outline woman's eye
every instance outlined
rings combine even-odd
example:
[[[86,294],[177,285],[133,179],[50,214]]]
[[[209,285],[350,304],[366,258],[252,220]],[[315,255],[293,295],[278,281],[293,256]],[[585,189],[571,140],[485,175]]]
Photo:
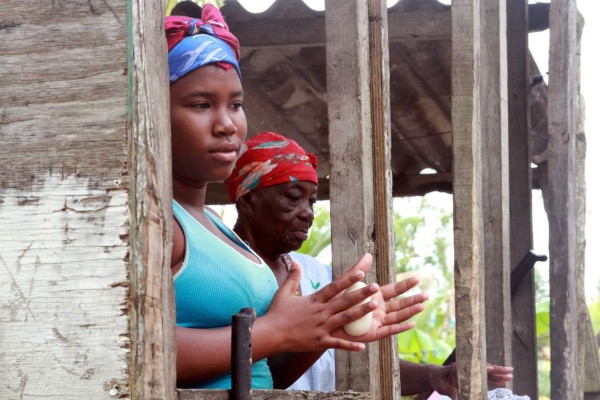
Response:
[[[234,103],[232,106],[233,109],[237,110],[242,108],[242,103],[240,102],[238,103]]]
[[[206,109],[210,107],[208,103],[196,103],[192,105],[193,108],[200,109]]]

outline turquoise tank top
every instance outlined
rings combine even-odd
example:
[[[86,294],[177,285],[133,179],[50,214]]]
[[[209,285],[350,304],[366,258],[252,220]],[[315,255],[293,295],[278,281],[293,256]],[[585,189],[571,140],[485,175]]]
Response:
[[[243,307],[255,307],[257,317],[264,315],[267,311],[278,286],[274,275],[266,263],[230,229],[218,218],[206,210],[204,212],[224,234],[241,247],[252,253],[260,260],[259,264],[248,259],[209,231],[173,199],[173,211],[183,230],[186,240],[185,257],[181,268],[174,277],[174,285],[176,308],[176,326],[206,329],[230,326],[232,315],[237,314]],[[252,387],[256,389],[273,389],[272,377],[265,358],[253,364],[252,373]],[[231,374],[220,377],[199,383],[197,388],[212,389],[231,389]]]

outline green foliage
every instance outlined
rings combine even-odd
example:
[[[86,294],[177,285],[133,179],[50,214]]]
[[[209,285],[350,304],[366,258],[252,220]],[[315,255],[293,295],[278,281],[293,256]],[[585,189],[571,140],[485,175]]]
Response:
[[[547,300],[536,304],[536,328],[538,364],[538,387],[540,399],[550,397],[550,360],[549,356],[550,342],[550,302]]]
[[[448,262],[452,248],[452,215],[450,211],[451,196],[436,202],[440,205],[433,205],[427,196],[422,198],[396,199],[394,203],[394,229],[396,248],[396,268],[400,276],[417,274],[421,281],[419,288],[429,294],[429,299],[426,303],[425,311],[413,318],[417,328],[397,336],[400,356],[412,362],[441,364],[450,353],[455,344],[454,327],[455,323],[454,312],[453,271]]]
[[[198,4],[203,5],[209,3],[210,3],[218,7],[222,7],[224,3],[224,0],[192,0]],[[171,11],[177,3],[181,1],[182,0],[165,0],[166,2],[166,15],[170,15]]]
[[[324,202],[318,202],[314,208],[315,214],[313,224],[308,239],[303,244],[299,251],[301,253],[307,254],[316,257],[324,250],[328,248],[331,245],[329,204]]]
[[[588,305],[588,309],[593,329],[593,332],[597,335],[600,331],[600,299],[599,299],[594,302],[589,304]],[[600,289],[599,287],[599,291],[600,293]]]
[[[415,328],[398,335],[398,345],[400,358],[404,360],[418,363],[431,364],[441,364],[452,351],[452,347],[443,341],[438,339],[433,338],[430,334],[418,328]]]

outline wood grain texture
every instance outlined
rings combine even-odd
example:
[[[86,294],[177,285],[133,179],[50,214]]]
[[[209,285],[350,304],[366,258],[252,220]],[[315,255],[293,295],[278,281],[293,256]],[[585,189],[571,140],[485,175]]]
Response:
[[[481,3],[481,54],[479,95],[481,99],[480,119],[482,156],[481,174],[482,178],[482,189],[485,283],[485,325],[491,329],[486,329],[486,357],[488,362],[499,365],[512,365],[511,342],[512,334],[510,280],[510,239],[508,141],[508,89],[506,27],[507,23],[506,1],[490,0]],[[525,174],[529,168],[524,168]]]
[[[457,325],[456,326],[456,343],[457,367],[460,399],[482,399],[486,397],[486,387],[483,377],[486,359],[485,344],[484,310],[483,306],[484,292],[484,251],[483,234],[482,163],[481,122],[482,105],[480,60],[481,48],[481,1],[454,0],[452,4],[453,57],[452,86],[452,110],[454,167],[453,171],[454,193],[455,288]]]
[[[108,399],[111,388],[128,397],[131,389],[129,385],[130,320],[128,267],[130,228],[131,224],[129,196],[130,178],[127,167],[127,11],[125,1],[101,2],[1,2],[0,20],[9,22],[8,28],[0,30],[0,52],[2,56],[0,71],[0,136],[3,142],[0,152],[1,172],[0,237],[2,241],[0,285],[6,289],[1,291],[0,366],[5,384],[0,386],[0,399],[34,398],[43,394],[46,399]]]
[[[334,277],[353,265],[365,252],[374,252],[373,159],[369,86],[367,3],[360,0],[329,0],[326,7],[327,63],[328,108],[330,157],[331,228]],[[378,343],[369,344],[367,351],[359,353],[336,352],[336,381],[338,390],[352,390],[360,392],[370,392],[374,398],[380,398],[379,352]],[[373,266],[366,279],[368,283],[376,281],[376,266]]]
[[[252,390],[252,396],[254,400],[343,400],[368,400],[377,399],[368,393],[352,392],[327,392],[305,391],[269,390]],[[178,390],[178,400],[231,400],[229,391],[221,390],[191,390]]]
[[[174,398],[174,361],[166,354],[171,354],[173,314],[164,313],[162,298],[169,298],[168,251],[170,171],[165,79],[158,78],[165,70],[161,16],[162,1],[144,2],[144,11],[131,16],[124,0],[97,1],[3,2],[0,6],[0,54],[0,134],[4,144],[0,150],[1,166],[0,237],[4,244],[1,257],[0,286],[7,288],[0,295],[1,314],[0,337],[0,369],[7,384],[0,387],[0,399],[43,398],[51,399]],[[128,23],[135,31],[128,56]],[[173,376],[171,388],[166,390],[164,373]]]
[[[371,124],[373,139],[373,166],[375,234],[375,264],[377,268],[377,281],[380,285],[395,282],[396,271],[393,220],[392,177],[391,164],[391,132],[389,78],[389,54],[387,30],[387,2],[380,0],[369,0],[368,5],[369,35],[370,88]],[[379,341],[380,351],[379,358],[379,368],[381,376],[381,399],[391,400],[399,399],[401,391],[400,382],[400,374],[397,337],[393,335]]]
[[[574,2],[565,0],[553,0],[551,4],[550,17],[550,42],[548,100],[549,134],[548,154],[549,212],[550,289],[551,303],[550,307],[551,371],[551,398],[560,399],[564,398],[579,399],[580,389],[577,367],[581,350],[578,339],[577,249],[576,251],[577,223],[576,177],[577,173],[576,152],[576,103],[577,99],[576,44],[576,8]]]
[[[234,32],[242,44],[242,51],[248,51],[273,47],[278,47],[285,49],[296,47],[310,47],[323,46],[325,42],[325,28],[323,21],[322,13],[312,11],[311,16],[284,20],[270,19],[263,21],[258,25],[254,20],[240,21],[236,23]],[[389,13],[388,33],[390,43],[406,42],[451,40],[451,14],[442,9],[430,7],[426,10],[409,10]],[[541,31],[548,28],[548,4],[530,4],[532,14],[531,31]],[[273,35],[273,31],[279,34]]]
[[[527,0],[507,1],[507,13],[512,28],[507,32],[509,137],[510,233],[510,259],[511,269],[515,268],[524,256],[533,247],[532,228],[531,193],[532,187],[531,158],[531,137],[529,127],[529,71],[527,59],[528,53],[528,37],[526,29],[528,25]],[[535,299],[534,272],[525,277],[512,299],[512,364],[515,370],[513,381],[513,389],[516,394],[538,398],[537,371],[537,354],[535,328]]]
[[[576,21],[576,46],[574,72],[575,78],[576,101],[575,105],[576,143],[575,153],[576,163],[576,243],[576,283],[578,302],[578,346],[579,352],[576,370],[585,372],[579,375],[579,385],[580,391],[579,398],[583,400],[588,392],[600,392],[600,363],[597,346],[593,338],[593,329],[591,324],[585,296],[586,238],[585,234],[586,226],[586,177],[585,164],[587,147],[585,127],[585,105],[581,90],[581,41],[584,25],[583,17],[578,11]]]
[[[130,360],[130,376],[133,384],[131,398],[160,400],[176,398],[175,337],[175,313],[172,277],[170,269],[172,221],[171,194],[171,154],[168,74],[166,41],[164,34],[164,2],[160,0],[140,0],[130,2],[131,6],[129,38],[130,42],[129,89],[130,128],[128,132],[131,190],[130,209],[136,211],[132,213],[131,230],[130,279],[131,284],[130,301],[132,309],[131,336],[134,343]]]

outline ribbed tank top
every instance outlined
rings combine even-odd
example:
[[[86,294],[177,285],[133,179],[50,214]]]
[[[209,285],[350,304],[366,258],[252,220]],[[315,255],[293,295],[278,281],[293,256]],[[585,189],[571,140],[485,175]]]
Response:
[[[258,316],[265,314],[278,287],[274,274],[265,262],[230,229],[217,217],[205,210],[206,214],[224,234],[241,247],[252,253],[260,260],[258,264],[248,259],[209,231],[186,211],[173,199],[173,214],[182,227],[186,241],[185,257],[181,268],[174,277],[174,286],[176,306],[176,320],[177,326],[206,329],[230,326],[232,315],[237,314],[243,307],[254,307]],[[253,364],[252,387],[258,389],[273,389],[272,377],[265,358]],[[231,374],[207,381],[200,382],[196,388],[215,389],[231,389]]]

